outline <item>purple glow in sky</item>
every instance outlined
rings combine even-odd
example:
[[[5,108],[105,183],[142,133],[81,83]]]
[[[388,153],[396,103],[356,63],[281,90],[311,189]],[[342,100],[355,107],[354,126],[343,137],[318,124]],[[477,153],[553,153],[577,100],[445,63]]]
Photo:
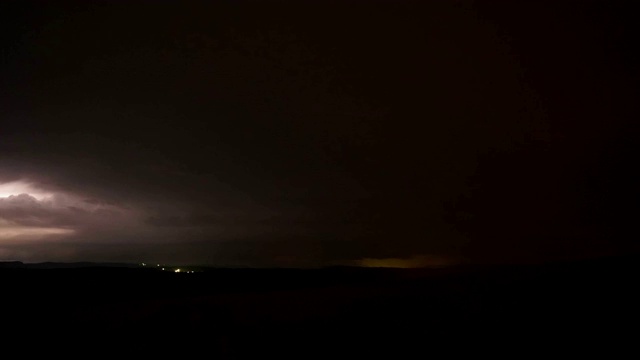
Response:
[[[38,186],[37,182],[24,180],[12,180],[12,181],[0,183],[0,258],[13,258],[17,256],[28,261],[47,260],[47,253],[54,259],[64,254],[55,250],[56,244],[91,242],[99,233],[116,235],[123,229],[134,232],[143,227],[138,211],[129,208],[107,204],[94,200],[89,200],[79,195],[66,191],[53,191]],[[41,251],[33,251],[39,244]],[[110,241],[118,242],[117,236]]]

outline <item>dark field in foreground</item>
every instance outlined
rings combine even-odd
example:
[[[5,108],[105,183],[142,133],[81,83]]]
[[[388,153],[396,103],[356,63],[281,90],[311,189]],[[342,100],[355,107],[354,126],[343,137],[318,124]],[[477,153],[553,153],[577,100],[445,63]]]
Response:
[[[627,257],[531,266],[450,269],[446,270],[402,269],[334,268],[308,270],[280,269],[212,269],[192,274],[165,272],[147,268],[85,267],[66,269],[0,268],[2,318],[5,328],[53,337],[94,336],[93,340],[113,348],[161,352],[168,347],[182,351],[206,351],[210,355],[237,357],[254,354],[273,354],[306,357],[313,354],[350,353],[363,355],[389,351],[394,354],[405,351],[444,349],[448,351],[473,350],[472,343],[503,349],[516,341],[526,343],[537,349],[550,348],[573,339],[591,346],[592,341],[634,344],[640,301],[637,258]]]

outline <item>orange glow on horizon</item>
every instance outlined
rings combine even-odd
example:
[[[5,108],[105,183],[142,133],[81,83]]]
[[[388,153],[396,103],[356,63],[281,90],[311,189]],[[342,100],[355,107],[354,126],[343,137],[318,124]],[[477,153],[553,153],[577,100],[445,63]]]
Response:
[[[404,258],[365,258],[357,261],[357,266],[368,267],[393,268],[439,268],[448,266],[452,264],[451,260],[443,257],[433,256],[416,256],[418,257]]]

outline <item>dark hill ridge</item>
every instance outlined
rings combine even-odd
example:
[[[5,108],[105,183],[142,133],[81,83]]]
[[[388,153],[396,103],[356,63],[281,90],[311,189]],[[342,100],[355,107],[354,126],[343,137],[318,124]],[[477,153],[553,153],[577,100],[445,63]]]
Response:
[[[119,267],[132,268],[137,267],[140,265],[127,263],[113,263],[91,262],[53,262],[31,263],[24,263],[20,261],[0,261],[0,268],[13,268],[36,269],[64,269],[75,268],[80,269],[84,268],[107,267]]]
[[[499,347],[513,337],[535,342],[537,348],[551,347],[545,338],[567,336],[607,338],[624,336],[624,327],[639,323],[640,294],[636,289],[640,263],[635,256],[527,266],[473,267],[433,271],[426,269],[381,269],[338,267],[322,269],[211,269],[191,274],[158,271],[153,268],[103,267],[96,266],[46,269],[24,268],[0,269],[0,281],[3,285],[0,303],[3,309],[13,309],[3,315],[3,323],[30,327],[57,324],[84,333],[108,332],[129,339],[139,339],[140,333],[168,340],[167,344],[188,344],[215,354],[225,350],[242,357],[254,354],[282,354],[283,350],[334,352],[351,350],[357,353],[440,346],[453,339],[459,344],[480,339]]]
[[[11,268],[24,268],[25,266],[25,264],[19,261],[0,261],[0,269]]]

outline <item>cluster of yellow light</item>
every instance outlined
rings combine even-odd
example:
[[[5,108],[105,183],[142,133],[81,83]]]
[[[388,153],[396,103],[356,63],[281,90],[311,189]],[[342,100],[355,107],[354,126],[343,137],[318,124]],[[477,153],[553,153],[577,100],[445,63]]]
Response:
[[[178,268],[172,269],[171,267],[169,268],[161,267],[161,270],[164,271],[172,271],[176,273],[194,273],[194,271],[184,270],[180,268]],[[146,266],[146,264],[141,262],[142,266]],[[159,267],[162,265],[158,264],[155,266]]]

